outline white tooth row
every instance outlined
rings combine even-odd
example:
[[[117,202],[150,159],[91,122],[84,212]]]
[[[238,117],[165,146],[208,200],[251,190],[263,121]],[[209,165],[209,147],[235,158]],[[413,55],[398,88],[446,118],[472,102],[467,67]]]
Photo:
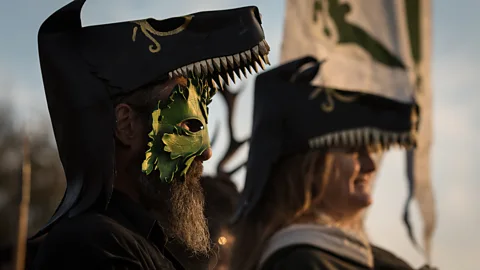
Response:
[[[355,129],[332,133],[309,139],[309,144],[310,148],[314,148],[338,146],[356,146],[383,145],[384,148],[395,147],[395,146],[402,147],[411,147],[416,138],[416,132],[406,132],[398,133],[385,131],[375,128],[361,128],[359,129]]]
[[[224,72],[227,70],[234,70],[241,71],[246,78],[246,71],[252,75],[251,67],[258,73],[257,63],[264,70],[266,64],[270,65],[268,54],[270,50],[268,43],[263,39],[260,43],[251,49],[245,51],[234,55],[220,57],[204,60],[181,67],[169,73],[169,77],[178,76],[183,76],[187,77],[191,72],[198,76],[205,74],[212,74],[216,71],[217,73],[221,72],[225,75],[227,79],[235,83],[235,75],[231,78],[228,73]],[[219,76],[219,81],[223,81],[222,77]],[[244,67],[240,68],[243,62]],[[237,73],[238,79],[241,79]],[[230,83],[226,80],[227,85]]]

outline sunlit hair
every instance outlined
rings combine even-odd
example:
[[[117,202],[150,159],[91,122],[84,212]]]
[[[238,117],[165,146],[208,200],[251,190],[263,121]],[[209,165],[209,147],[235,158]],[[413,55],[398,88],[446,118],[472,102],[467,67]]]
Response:
[[[315,212],[314,206],[323,196],[324,188],[329,177],[329,170],[332,160],[329,154],[318,151],[312,151],[305,154],[293,155],[282,160],[275,165],[270,177],[267,182],[264,191],[260,200],[253,210],[236,225],[233,229],[236,240],[233,247],[230,270],[251,270],[255,269],[264,249],[268,239],[277,231],[309,216],[314,220]]]

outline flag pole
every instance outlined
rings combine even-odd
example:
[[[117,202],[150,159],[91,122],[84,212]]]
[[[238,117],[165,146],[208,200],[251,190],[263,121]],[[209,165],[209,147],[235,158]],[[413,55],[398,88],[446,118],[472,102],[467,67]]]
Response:
[[[26,247],[28,231],[28,220],[30,200],[31,180],[31,163],[30,142],[27,134],[25,134],[23,145],[23,162],[22,171],[21,200],[19,208],[18,230],[17,241],[17,245],[15,267],[16,270],[25,270]]]

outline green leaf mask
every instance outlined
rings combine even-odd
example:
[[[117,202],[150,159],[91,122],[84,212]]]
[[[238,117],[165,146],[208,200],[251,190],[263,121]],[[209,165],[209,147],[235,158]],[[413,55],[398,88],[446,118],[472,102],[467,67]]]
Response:
[[[158,170],[160,174],[160,180],[168,183],[173,181],[175,175],[180,171],[180,176],[185,176],[191,164],[195,158],[203,154],[210,146],[207,126],[208,110],[207,106],[210,102],[215,90],[209,88],[207,84],[201,78],[188,78],[187,87],[176,85],[167,101],[160,101],[152,114],[152,131],[148,134],[151,140],[148,144],[149,148],[146,153],[146,157],[142,165],[142,171],[148,175],[154,170]],[[194,128],[184,128],[179,124],[189,122]]]

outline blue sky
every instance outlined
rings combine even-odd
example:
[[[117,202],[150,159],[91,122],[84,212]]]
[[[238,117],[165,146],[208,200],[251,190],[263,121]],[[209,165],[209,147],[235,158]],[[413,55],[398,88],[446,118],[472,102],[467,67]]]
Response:
[[[480,0],[435,0],[433,14],[433,47],[434,127],[434,144],[432,156],[432,176],[437,204],[438,223],[433,245],[433,262],[442,269],[477,269],[479,263],[480,245],[477,228],[480,223],[480,211],[476,198],[480,188],[480,181],[476,180],[480,170],[475,153],[480,153],[480,143],[476,140],[480,136],[479,83],[477,79],[480,70],[477,66],[480,61],[480,37],[475,26],[480,25]],[[38,28],[43,20],[68,0],[6,0],[0,3],[0,90],[2,101],[10,99],[20,119],[32,124],[39,124],[40,120],[48,116],[39,69],[36,40]],[[159,19],[209,9],[218,9],[236,7],[243,5],[257,5],[262,13],[267,40],[272,48],[270,59],[273,65],[278,63],[284,11],[283,0],[181,0],[177,1],[141,0],[88,0],[82,15],[85,25],[152,17]],[[422,258],[410,244],[401,221],[401,213],[406,193],[403,152],[393,151],[387,155],[379,174],[375,192],[375,201],[368,218],[367,229],[372,241],[393,251],[416,266],[422,264]],[[235,120],[237,138],[245,138],[250,134],[253,79],[246,81],[247,91],[241,95]],[[225,120],[225,106],[221,98],[216,98],[211,107],[211,127]],[[226,142],[225,137],[221,135],[214,151],[214,158],[206,163],[206,173],[213,173],[218,157],[222,155]],[[414,222],[418,237],[422,225],[415,204],[413,208]],[[246,158],[248,147],[244,147],[232,162],[232,166]],[[245,174],[242,170],[235,176],[235,180],[241,188]]]

